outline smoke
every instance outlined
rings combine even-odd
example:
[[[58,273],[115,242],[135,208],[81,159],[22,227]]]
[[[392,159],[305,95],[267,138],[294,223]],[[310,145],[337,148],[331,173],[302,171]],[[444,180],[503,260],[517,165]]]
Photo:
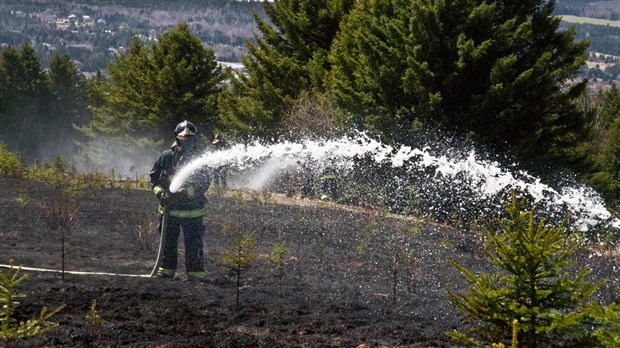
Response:
[[[36,145],[37,146],[27,159],[29,163],[36,159],[44,163],[51,163],[57,155],[65,159],[68,164],[71,164],[76,156],[77,148],[74,142],[70,138],[58,137],[55,139],[45,139]]]
[[[141,146],[134,141],[113,138],[99,137],[94,140],[79,146],[78,154],[75,156],[74,164],[77,170],[83,172],[96,172],[109,173],[114,172],[117,176],[132,177],[140,177],[147,175],[160,154],[147,146]]]

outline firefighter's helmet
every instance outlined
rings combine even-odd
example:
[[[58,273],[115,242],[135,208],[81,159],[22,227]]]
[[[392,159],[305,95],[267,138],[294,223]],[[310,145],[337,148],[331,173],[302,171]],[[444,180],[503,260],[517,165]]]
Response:
[[[189,137],[193,137],[197,135],[198,131],[195,125],[189,121],[185,120],[177,125],[175,129],[174,133],[177,139],[181,140],[185,140]]]

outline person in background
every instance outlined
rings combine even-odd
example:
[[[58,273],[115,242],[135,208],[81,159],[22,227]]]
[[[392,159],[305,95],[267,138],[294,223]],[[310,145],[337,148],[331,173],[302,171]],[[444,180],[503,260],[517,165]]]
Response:
[[[187,279],[191,281],[202,281],[205,277],[203,242],[204,231],[203,218],[206,212],[205,203],[206,199],[205,194],[211,184],[208,174],[203,170],[197,171],[190,176],[176,193],[170,193],[170,185],[175,173],[179,170],[197,154],[196,140],[198,131],[195,125],[188,121],[183,121],[177,125],[174,131],[175,141],[169,150],[164,151],[153,167],[150,173],[150,181],[153,192],[159,200],[160,232],[165,208],[167,211],[165,237],[162,254],[161,266],[157,271],[156,276],[162,278],[173,278],[176,272],[178,255],[177,254],[178,241],[181,229],[183,230],[185,250],[185,267]]]
[[[213,180],[216,184],[221,186],[223,188],[227,188],[227,179],[228,165],[223,165],[218,167],[213,170]],[[221,134],[216,134],[213,141],[212,140],[212,145],[215,151],[220,151],[228,148],[228,143],[224,139]]]
[[[298,171],[300,175],[300,196],[303,200],[303,198],[311,198],[315,193],[315,184],[313,166],[315,164],[311,158],[308,155],[305,159],[297,161]]]
[[[334,201],[338,199],[337,181],[336,168],[330,160],[325,166],[322,171],[320,178],[321,186],[321,200],[332,200]]]

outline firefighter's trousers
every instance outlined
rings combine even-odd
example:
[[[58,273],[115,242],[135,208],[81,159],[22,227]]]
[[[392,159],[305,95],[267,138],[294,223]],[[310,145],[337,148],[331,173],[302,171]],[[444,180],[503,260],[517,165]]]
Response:
[[[172,271],[176,270],[178,258],[177,248],[181,229],[183,230],[185,253],[185,267],[188,274],[204,272],[204,263],[203,240],[205,229],[202,221],[203,217],[188,218],[172,217],[167,217],[167,226],[162,257],[161,268]],[[162,215],[160,215],[160,227],[161,225]]]

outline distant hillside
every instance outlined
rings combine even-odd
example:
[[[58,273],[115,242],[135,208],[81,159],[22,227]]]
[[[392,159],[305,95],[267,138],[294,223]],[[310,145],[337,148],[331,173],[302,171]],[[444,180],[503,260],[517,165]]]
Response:
[[[620,2],[617,0],[558,0],[556,3],[555,13],[557,14],[578,16],[583,17],[595,18],[611,20],[620,20]]]
[[[109,61],[123,50],[135,35],[148,42],[179,22],[187,22],[204,43],[215,51],[218,60],[238,63],[246,52],[244,40],[252,41],[256,30],[253,13],[265,18],[262,1],[237,1],[229,0],[207,1],[155,1],[133,0],[81,0],[76,1],[46,0],[23,0],[19,1],[0,1],[0,48],[7,45],[20,46],[27,41],[36,49],[43,65],[47,67],[50,57],[56,52],[67,54],[80,65],[82,72],[89,73],[106,69]],[[592,56],[587,67],[583,69],[583,76],[608,83],[619,81],[620,63],[616,57],[620,57],[620,1],[564,0],[557,2],[554,14],[563,16],[562,31],[575,25],[577,39],[589,39]]]
[[[80,63],[83,72],[92,72],[105,69],[109,60],[126,46],[135,35],[146,41],[155,39],[158,35],[181,22],[187,22],[204,43],[214,50],[219,60],[237,62],[245,52],[244,40],[253,38],[255,28],[254,13],[264,17],[263,3],[256,1],[147,1],[93,0],[77,2],[46,0],[28,0],[24,1],[0,1],[0,46],[19,46],[26,42],[30,43],[40,55],[41,61],[46,66],[53,53],[58,52],[67,54]]]
[[[606,25],[592,24],[588,24],[588,20],[582,17],[567,17],[568,21],[562,21],[560,28],[562,30],[567,30],[571,27],[575,27],[576,35],[577,40],[587,39],[590,43],[589,49],[590,55],[587,64],[582,70],[581,76],[589,79],[593,88],[601,85],[608,86],[612,83],[620,86],[620,21],[613,22],[607,20]]]
[[[582,17],[570,15],[561,15],[562,20],[569,23],[584,24],[588,24],[605,26],[616,27],[620,27],[620,20],[611,20],[595,18],[586,17]]]
[[[616,0],[606,0],[602,1],[590,0],[563,0],[556,2],[556,6],[554,14],[562,17],[563,24],[560,29],[565,30],[575,25],[577,40],[585,39],[590,40],[590,52],[598,52],[609,55],[620,56],[620,1]]]
[[[586,66],[582,69],[582,77],[589,78],[591,88],[597,88],[603,86],[608,86],[613,83],[620,85],[620,0],[606,0],[602,1],[590,0],[557,0],[554,14],[563,17],[560,29],[565,30],[575,26],[577,40],[587,39],[590,43],[589,50],[591,54]]]

